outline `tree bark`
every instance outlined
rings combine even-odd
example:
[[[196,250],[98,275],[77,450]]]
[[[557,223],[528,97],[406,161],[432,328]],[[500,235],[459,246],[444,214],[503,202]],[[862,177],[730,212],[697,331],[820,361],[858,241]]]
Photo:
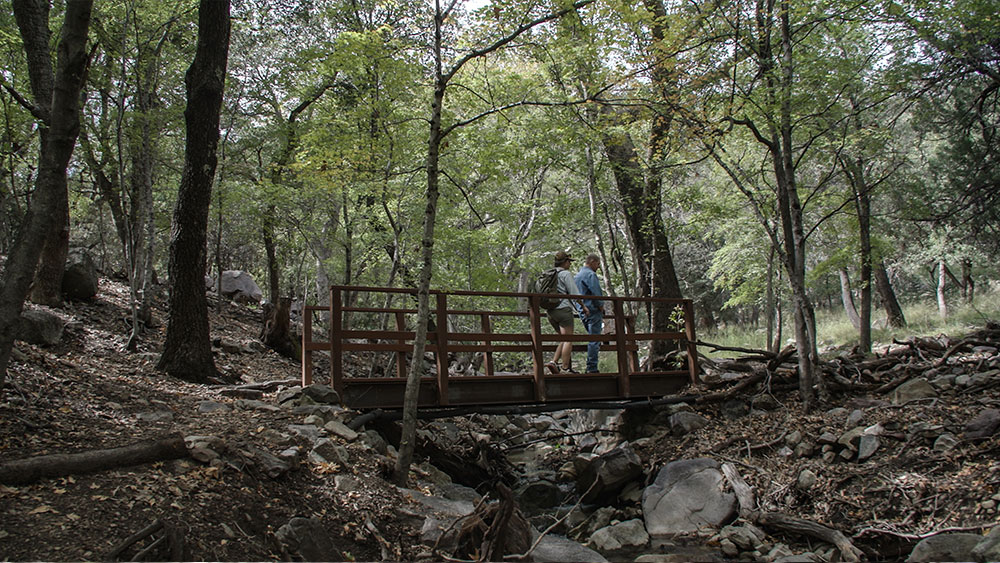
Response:
[[[669,244],[662,220],[659,194],[660,180],[644,181],[644,175],[634,143],[627,131],[616,135],[605,134],[602,139],[606,155],[610,163],[617,188],[622,200],[623,210],[636,261],[638,288],[641,295],[672,298],[682,297],[669,249]],[[674,309],[667,304],[659,303],[653,305],[650,311],[654,330],[669,331],[669,319]],[[661,356],[669,350],[658,349],[653,351],[653,356]]]
[[[896,328],[902,328],[906,326],[906,322],[904,314],[893,289],[887,273],[884,261],[880,261],[873,269],[875,284],[880,297],[881,302],[886,312],[888,320],[889,326]]]
[[[948,315],[948,309],[945,292],[947,280],[947,266],[945,261],[942,257],[938,262],[938,275],[936,293],[939,315],[941,319],[947,319]]]
[[[270,348],[282,355],[291,359],[299,360],[300,358],[295,341],[291,336],[290,323],[290,315],[291,297],[280,298],[276,303],[269,302],[265,304],[263,311],[264,322],[261,334],[261,341]]]
[[[216,373],[210,342],[207,301],[205,290],[207,224],[213,178],[216,170],[220,114],[224,88],[230,36],[230,0],[200,0],[198,44],[194,60],[185,77],[188,95],[188,103],[185,113],[186,132],[185,163],[173,219],[168,266],[170,274],[169,318],[165,346],[157,367],[173,376],[194,382],[203,382]]]
[[[184,440],[179,434],[165,439],[139,443],[122,447],[89,451],[71,454],[55,454],[11,461],[0,464],[0,483],[11,485],[21,485],[34,482],[42,479],[95,472],[103,470],[187,457],[188,453]]]
[[[839,275],[841,290],[842,303],[849,320],[856,330],[860,328],[861,324],[861,319],[857,311],[854,301],[850,281],[849,274],[846,268],[840,268],[838,271]]]
[[[93,1],[83,0],[68,3],[58,47],[57,66],[53,76],[49,54],[48,5],[47,0],[15,0],[13,7],[27,55],[34,102],[32,113],[41,120],[38,166],[34,192],[20,232],[10,251],[0,287],[0,392],[2,390],[14,340],[14,329],[28,294],[40,255],[40,251],[53,222],[59,222],[60,202],[66,197],[67,187],[66,171],[79,131],[79,94],[85,79],[88,55],[85,49]]]

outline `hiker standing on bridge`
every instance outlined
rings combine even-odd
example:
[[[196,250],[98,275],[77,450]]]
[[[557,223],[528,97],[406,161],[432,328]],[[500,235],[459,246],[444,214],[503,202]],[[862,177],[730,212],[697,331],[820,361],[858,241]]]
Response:
[[[599,335],[603,333],[603,302],[595,297],[604,296],[596,273],[600,270],[600,259],[597,254],[591,253],[585,258],[583,266],[575,276],[575,282],[582,295],[595,296],[591,298],[582,300],[584,306],[580,312],[580,317],[588,334],[593,335]],[[592,341],[588,343],[586,373],[598,373],[598,356],[601,342]]]
[[[550,325],[561,335],[572,335],[574,331],[574,324],[576,308],[569,298],[563,298],[555,308],[549,310],[547,314]],[[557,272],[557,292],[561,294],[580,294],[573,275],[568,269],[573,259],[569,254],[563,251],[559,251],[555,254],[554,262]],[[552,361],[546,364],[546,368],[554,374],[561,371],[569,373],[578,373],[573,370],[571,357],[573,342],[563,341],[557,345]],[[582,300],[573,299],[574,303],[582,309],[585,315],[589,315],[589,308]]]

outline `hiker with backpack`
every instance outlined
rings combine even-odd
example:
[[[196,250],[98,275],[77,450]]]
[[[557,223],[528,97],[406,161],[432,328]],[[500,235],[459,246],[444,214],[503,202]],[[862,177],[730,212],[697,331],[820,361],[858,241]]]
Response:
[[[588,334],[593,335],[599,335],[603,333],[603,302],[597,297],[604,296],[597,273],[600,269],[600,258],[597,254],[591,253],[584,259],[584,265],[575,276],[575,281],[581,294],[593,297],[582,300],[586,308],[581,311],[580,317]],[[601,342],[592,341],[588,343],[586,373],[598,373],[598,356]]]
[[[558,251],[554,257],[554,276],[549,269],[541,275],[548,276],[540,285],[544,287],[536,287],[536,291],[545,292],[551,291],[550,286],[555,285],[555,293],[566,295],[580,294],[572,273],[568,269],[573,259],[569,254],[563,251]],[[572,335],[574,331],[574,321],[577,310],[569,298],[550,298],[543,300],[542,306],[547,309],[547,314],[550,325],[561,335]],[[571,355],[573,342],[563,341],[558,344],[551,362],[546,363],[546,367],[551,373],[556,374],[561,372],[572,373],[578,373],[572,367]],[[590,315],[589,309],[583,301],[578,299],[572,299],[584,311],[584,315]],[[555,306],[546,307],[551,304]]]

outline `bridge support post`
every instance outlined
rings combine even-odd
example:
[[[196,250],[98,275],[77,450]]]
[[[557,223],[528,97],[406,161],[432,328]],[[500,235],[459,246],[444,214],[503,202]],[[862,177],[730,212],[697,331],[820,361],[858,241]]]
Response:
[[[615,320],[615,333],[619,379],[619,391],[622,397],[629,397],[631,392],[630,385],[630,371],[629,352],[627,348],[626,332],[627,324],[624,311],[623,302],[619,300],[614,300],[613,305],[613,309]]]
[[[691,384],[698,384],[698,374],[696,336],[694,322],[694,308],[692,300],[683,302],[683,308],[685,320],[685,329],[687,340],[686,348],[687,352],[687,360]]]
[[[312,371],[313,367],[312,358],[312,351],[309,347],[312,342],[312,312],[306,305],[302,309],[302,320],[303,324],[302,343],[301,384],[306,387],[312,383]]]
[[[438,404],[444,406],[449,404],[448,387],[449,366],[448,349],[448,324],[446,295],[439,292],[436,296],[436,319],[437,323],[436,330],[437,350],[436,355],[438,400]]]
[[[331,287],[330,304],[330,322],[329,341],[331,356],[330,361],[331,383],[333,387],[341,397],[344,397],[343,365],[342,360],[343,346],[342,337],[343,307],[341,290]]]
[[[532,347],[531,351],[533,362],[533,376],[534,382],[535,400],[542,402],[546,401],[545,377],[544,357],[542,347],[542,338],[540,316],[540,296],[531,296],[529,302],[529,318]]]

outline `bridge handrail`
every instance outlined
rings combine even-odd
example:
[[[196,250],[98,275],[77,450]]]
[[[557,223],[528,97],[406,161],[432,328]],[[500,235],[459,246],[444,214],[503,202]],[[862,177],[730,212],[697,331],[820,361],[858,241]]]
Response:
[[[597,335],[582,333],[567,336],[542,332],[540,299],[550,294],[523,292],[496,292],[457,290],[431,290],[431,312],[439,319],[449,316],[480,316],[481,332],[458,332],[449,330],[449,323],[438,321],[434,330],[428,331],[427,351],[435,354],[437,371],[436,380],[439,405],[448,405],[449,352],[474,352],[483,354],[486,377],[498,377],[493,368],[493,352],[530,352],[536,401],[545,401],[546,379],[561,377],[546,373],[543,352],[554,350],[554,342],[567,341],[578,343],[601,342],[611,346],[602,346],[602,351],[616,352],[618,387],[623,398],[630,397],[630,380],[633,375],[654,375],[661,372],[640,371],[638,356],[639,342],[663,340],[677,341],[687,352],[687,369],[662,373],[666,375],[686,373],[691,382],[697,382],[697,359],[695,341],[693,306],[691,300],[647,297],[601,296],[600,300],[611,302],[612,313],[605,317],[615,320],[613,333]],[[415,330],[406,330],[406,316],[417,313],[416,308],[346,306],[343,297],[354,293],[385,293],[417,295],[417,289],[361,286],[332,285],[329,306],[305,306],[303,310],[302,361],[302,384],[312,383],[313,351],[329,351],[331,385],[343,395],[346,383],[375,379],[345,377],[343,369],[344,350],[395,352],[397,380],[406,377],[405,353],[412,350]],[[676,331],[635,332],[634,318],[625,314],[624,303],[676,303],[683,311],[684,327]],[[491,310],[449,309],[447,302],[451,296],[460,297],[516,298],[528,301],[526,310]],[[345,313],[373,313],[395,315],[396,330],[356,330],[344,326]],[[491,316],[529,317],[530,330],[526,333],[493,333]],[[330,333],[327,341],[314,341],[312,331],[312,313],[320,311],[329,313]],[[577,295],[560,295],[572,299],[591,299],[595,296]],[[585,349],[584,345],[575,345],[574,350]]]

